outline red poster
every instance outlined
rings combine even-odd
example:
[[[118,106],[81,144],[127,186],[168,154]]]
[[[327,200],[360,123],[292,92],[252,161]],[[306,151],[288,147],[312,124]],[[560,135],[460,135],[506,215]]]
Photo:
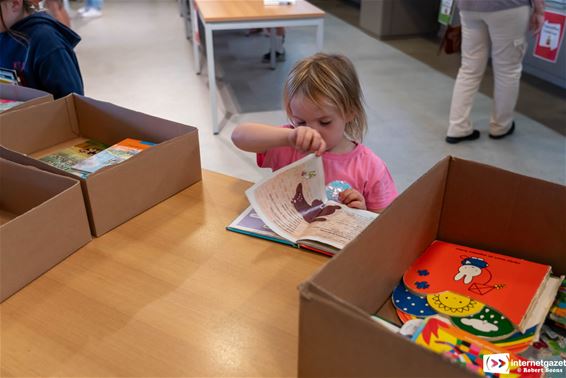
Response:
[[[533,54],[536,57],[554,63],[556,62],[564,34],[564,28],[566,19],[566,15],[549,11],[545,11],[545,20],[537,39]]]

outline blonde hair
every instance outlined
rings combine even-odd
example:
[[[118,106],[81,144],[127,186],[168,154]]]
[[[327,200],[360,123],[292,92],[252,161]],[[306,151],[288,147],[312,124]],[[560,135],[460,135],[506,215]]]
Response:
[[[344,118],[353,114],[353,119],[345,125],[345,133],[347,137],[357,142],[361,142],[367,130],[367,119],[363,104],[363,95],[356,71],[351,61],[346,56],[334,54],[317,53],[298,62],[291,71],[286,81],[283,94],[284,106],[288,116],[291,115],[290,103],[291,99],[298,95],[302,95],[307,99],[320,106],[329,104],[336,107]]]

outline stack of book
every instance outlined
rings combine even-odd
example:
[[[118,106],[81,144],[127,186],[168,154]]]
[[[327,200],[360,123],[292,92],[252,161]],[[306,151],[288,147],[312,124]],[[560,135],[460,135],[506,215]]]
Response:
[[[0,98],[0,113],[10,109],[23,103],[22,101],[11,100],[9,99],[4,99]]]
[[[566,332],[566,280],[563,280],[559,290],[558,294],[554,303],[550,311],[549,316],[548,322],[552,325]]]
[[[444,356],[452,362],[456,363],[482,376],[497,377],[503,376],[527,378],[544,377],[543,368],[537,367],[531,370],[522,367],[527,365],[527,359],[473,335],[454,326],[444,319],[437,317],[429,317],[422,322],[411,337],[413,342]]]
[[[510,352],[521,352],[538,339],[538,335],[557,293],[563,278],[553,277],[549,266],[491,252],[439,241],[435,241],[419,257],[405,273],[402,280],[392,293],[392,302],[401,321],[406,322],[412,319],[425,318],[437,315],[444,317],[451,325],[472,335],[490,342]]]
[[[46,154],[40,154],[39,160],[60,169],[85,179],[91,174],[107,166],[118,164],[126,160],[155,144],[135,139],[127,138],[109,147],[109,146],[94,140],[84,140],[69,147],[59,148]]]

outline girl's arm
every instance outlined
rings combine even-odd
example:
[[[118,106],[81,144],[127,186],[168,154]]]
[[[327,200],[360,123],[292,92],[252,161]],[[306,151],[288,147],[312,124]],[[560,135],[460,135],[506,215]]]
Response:
[[[319,133],[314,129],[307,127],[298,127],[293,129],[276,127],[263,124],[245,123],[237,126],[232,135],[232,142],[239,148],[246,151],[260,153],[276,147],[290,146],[305,152],[315,152],[318,157],[326,150],[326,144]]]
[[[276,127],[270,125],[253,123],[244,123],[237,126],[232,133],[232,142],[239,148],[245,151],[260,153],[272,148],[286,146],[290,145],[289,140],[289,134],[293,131],[292,129]]]

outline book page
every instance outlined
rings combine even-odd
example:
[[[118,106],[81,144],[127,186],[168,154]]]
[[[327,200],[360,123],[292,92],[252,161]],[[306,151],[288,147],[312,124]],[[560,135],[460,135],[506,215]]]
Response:
[[[324,172],[321,158],[311,154],[302,159],[277,171],[271,176],[256,184],[245,192],[252,206],[268,227],[281,236],[293,242],[301,239],[310,222],[314,221],[323,209],[326,198],[324,183]]]
[[[368,211],[350,208],[345,205],[332,201],[327,201],[325,205],[325,209],[335,209],[331,214],[324,216],[319,216],[320,221],[311,222],[301,238],[322,242],[340,249],[344,247],[365,229],[379,214]]]
[[[377,214],[367,211],[349,208],[342,204],[327,200],[324,182],[324,172],[321,158],[311,154],[300,160],[274,173],[274,175],[253,186],[246,193],[252,206],[268,227],[281,236],[294,242],[301,241],[302,244],[314,246],[314,244],[306,242],[307,239],[329,245],[337,249],[341,249],[352,240],[376,218]]]
[[[274,232],[264,223],[251,206],[249,206],[246,210],[239,215],[227,228],[229,230],[255,236],[262,237],[269,240],[278,241],[285,244],[294,245],[295,244],[283,238]]]

